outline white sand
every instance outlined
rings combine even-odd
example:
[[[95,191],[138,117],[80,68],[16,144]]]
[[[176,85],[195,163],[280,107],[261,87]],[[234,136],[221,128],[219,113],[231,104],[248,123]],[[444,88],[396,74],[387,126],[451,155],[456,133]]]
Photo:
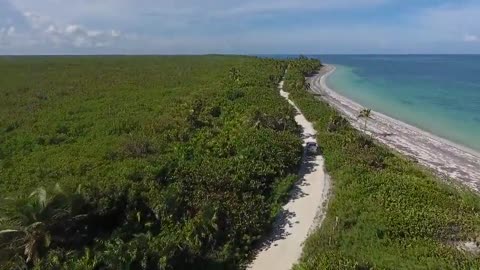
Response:
[[[368,121],[367,133],[371,135],[377,140],[405,155],[432,169],[440,175],[448,178],[452,178],[478,192],[480,192],[480,154],[473,150],[459,145],[402,122],[380,113],[372,111],[372,117]],[[359,104],[345,97],[340,95],[327,86],[326,82],[326,78],[335,71],[335,67],[327,64],[318,75],[309,78],[312,93],[320,94],[320,98],[326,101],[333,106],[346,117],[355,128],[363,130],[363,119],[357,119],[359,111],[364,108]]]
[[[283,207],[283,211],[278,218],[271,236],[265,241],[252,262],[247,269],[257,270],[261,270],[276,269],[274,270],[290,269],[298,260],[302,254],[303,244],[311,230],[316,228],[320,225],[324,218],[325,208],[330,185],[328,176],[324,171],[324,160],[321,155],[313,156],[307,156],[304,151],[303,163],[299,174],[301,178],[295,185],[291,193],[290,201]],[[296,122],[303,127],[303,136],[304,146],[309,142],[316,142],[315,133],[312,123],[308,122],[298,108],[288,97],[288,93],[283,91],[283,82],[279,85],[281,95],[287,99],[292,106],[297,110],[298,114],[295,118]]]

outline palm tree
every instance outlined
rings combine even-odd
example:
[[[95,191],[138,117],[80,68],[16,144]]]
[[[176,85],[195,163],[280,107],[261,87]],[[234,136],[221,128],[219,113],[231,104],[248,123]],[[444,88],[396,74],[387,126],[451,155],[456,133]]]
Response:
[[[56,222],[72,216],[81,206],[84,202],[80,192],[80,186],[77,190],[75,194],[67,194],[61,188],[57,185],[49,197],[44,187],[38,188],[27,197],[19,198],[6,198],[0,201],[0,251],[4,250],[8,250],[15,253],[23,249],[23,254],[25,255],[27,263],[38,260],[42,252],[50,246],[52,235],[48,228],[52,224]]]
[[[43,248],[47,248],[50,244],[50,236],[43,221],[44,214],[47,208],[47,194],[45,188],[38,188],[27,198],[7,198],[2,201],[1,211],[4,218],[1,223],[7,223],[1,227],[9,226],[9,228],[0,231],[0,235],[6,245],[2,247],[13,251],[23,249],[23,252],[26,257],[26,262],[38,260],[40,252]]]
[[[367,122],[371,115],[371,109],[370,109],[365,108],[361,110],[358,116],[358,118],[364,118],[364,132],[366,132],[367,126]]]

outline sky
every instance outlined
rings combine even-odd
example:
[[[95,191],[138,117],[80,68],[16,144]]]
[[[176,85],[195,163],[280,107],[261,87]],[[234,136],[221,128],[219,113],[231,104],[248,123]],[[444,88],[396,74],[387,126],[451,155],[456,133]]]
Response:
[[[24,54],[204,54],[211,53],[234,54],[407,54],[423,53],[480,54],[480,0],[245,0],[241,1],[235,0],[0,0],[0,55]]]

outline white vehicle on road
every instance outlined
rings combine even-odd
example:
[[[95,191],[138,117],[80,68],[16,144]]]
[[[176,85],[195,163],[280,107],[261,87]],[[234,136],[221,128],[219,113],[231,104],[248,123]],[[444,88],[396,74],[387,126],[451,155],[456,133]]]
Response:
[[[307,142],[306,144],[307,154],[317,154],[318,148],[317,143],[313,142]]]

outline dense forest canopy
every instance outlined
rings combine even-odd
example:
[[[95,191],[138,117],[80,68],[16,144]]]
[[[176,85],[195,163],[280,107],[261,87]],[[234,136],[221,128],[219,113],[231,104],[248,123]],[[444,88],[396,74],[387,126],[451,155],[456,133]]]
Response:
[[[299,129],[294,121],[294,111],[278,93],[277,87],[288,62],[250,57],[220,56],[179,57],[0,57],[0,192],[5,198],[1,203],[0,263],[4,265],[22,265],[39,269],[161,269],[233,267],[244,261],[252,246],[267,230],[295,178],[302,151]]]
[[[327,171],[332,178],[333,187],[324,224],[306,240],[302,257],[295,269],[477,269],[480,265],[478,253],[463,249],[465,244],[480,246],[480,198],[464,188],[441,181],[426,169],[377,143],[373,138],[356,130],[331,106],[309,92],[311,85],[304,79],[320,69],[320,61],[306,58],[282,60],[235,56],[150,57],[0,57],[0,172],[0,269],[236,269],[245,267],[253,248],[269,230],[296,179],[302,153],[300,131],[294,119],[295,111],[278,93],[278,83],[284,78],[284,88],[309,121],[314,124]]]

